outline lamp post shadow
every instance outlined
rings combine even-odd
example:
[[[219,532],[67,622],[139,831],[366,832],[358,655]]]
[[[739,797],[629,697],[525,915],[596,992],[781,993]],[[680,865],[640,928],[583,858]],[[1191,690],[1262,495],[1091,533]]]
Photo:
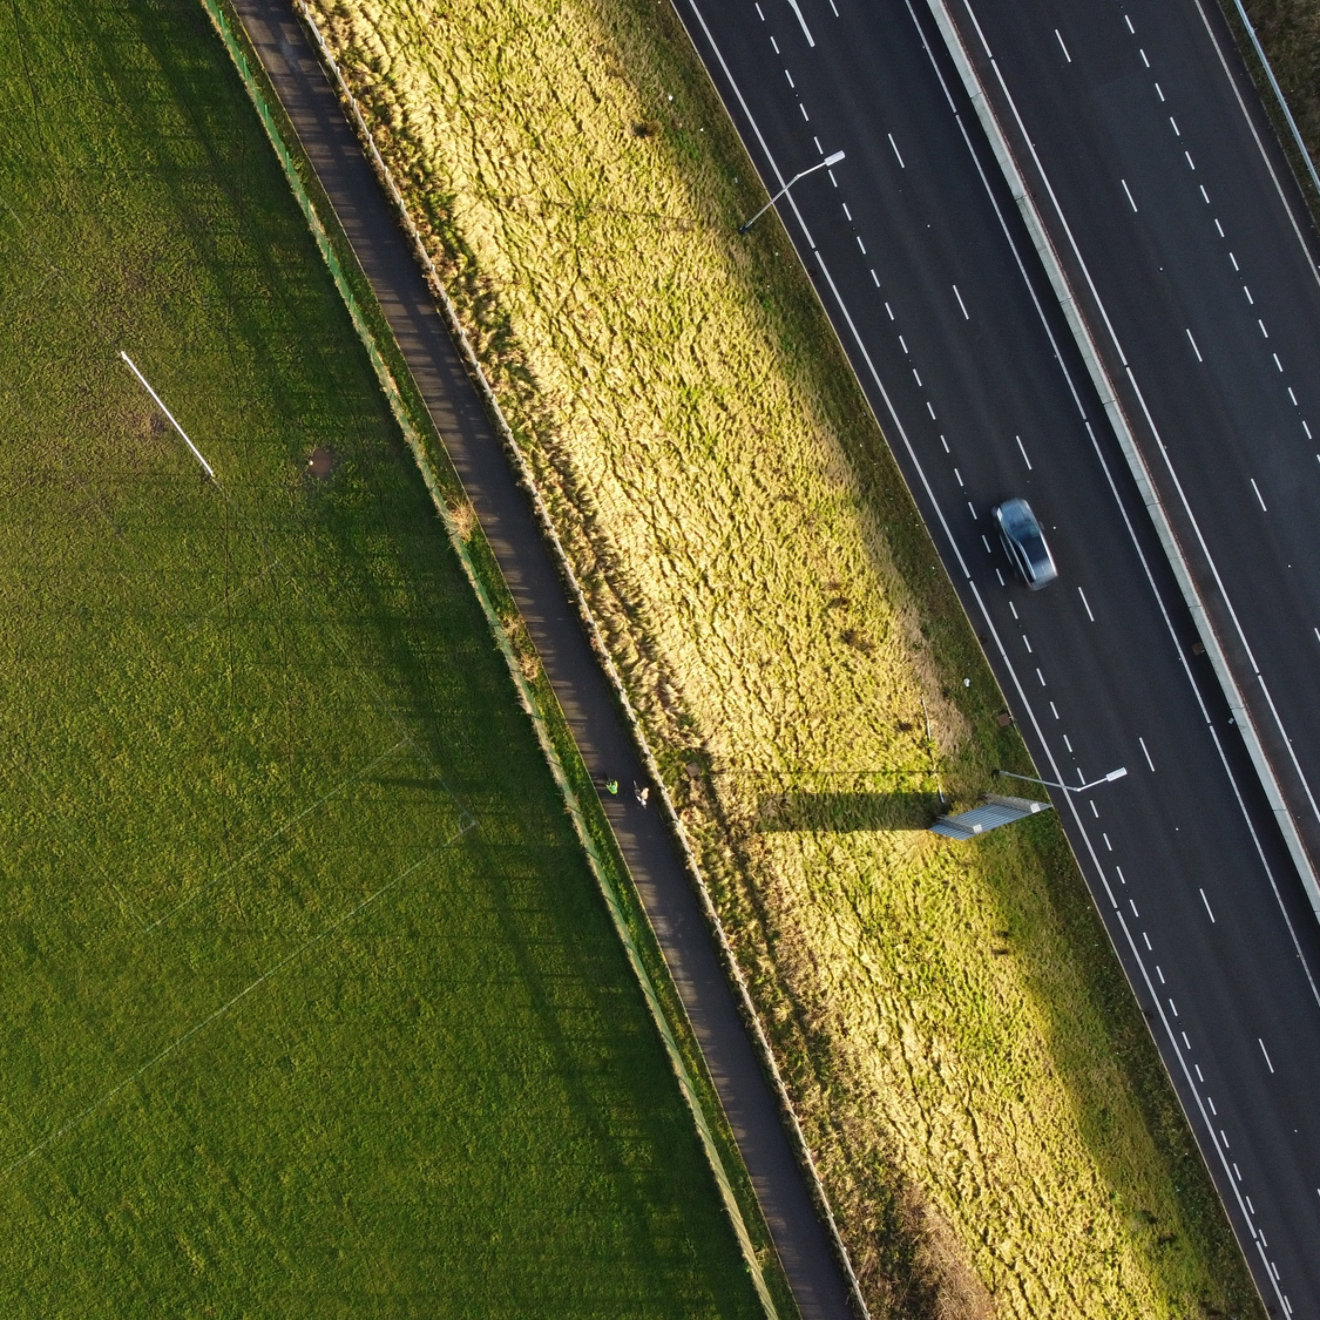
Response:
[[[889,830],[926,830],[945,808],[936,792],[850,792],[842,791],[808,792],[763,793],[758,801],[758,831],[763,832],[815,831],[847,832]]]

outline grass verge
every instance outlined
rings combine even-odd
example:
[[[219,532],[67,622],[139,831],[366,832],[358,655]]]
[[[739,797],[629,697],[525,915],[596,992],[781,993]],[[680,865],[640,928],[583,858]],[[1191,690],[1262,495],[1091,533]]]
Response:
[[[1244,7],[1313,163],[1320,162],[1320,5],[1313,0],[1243,0]],[[1313,224],[1320,225],[1320,199],[1293,136],[1232,0],[1220,0],[1246,65],[1251,72],[1278,137],[1312,213]]]
[[[968,851],[925,835],[938,783],[965,800],[1023,748],[994,718],[1001,700],[890,457],[783,236],[753,245],[730,242],[738,220],[760,204],[746,162],[670,9],[644,0],[453,4],[443,14],[419,0],[319,0],[310,6],[342,64],[550,507],[658,757],[771,1036],[875,1315],[1187,1315],[1202,1306],[1251,1313],[1255,1295],[1149,1040],[1056,823],[1041,819]]]
[[[0,398],[0,551],[6,800],[0,823],[1,982],[6,1004],[0,1193],[11,1229],[0,1251],[0,1293],[10,1314],[756,1315],[760,1309],[672,1072],[500,653],[308,231],[201,6],[48,2],[0,16],[0,97],[9,131],[0,147],[0,345],[10,366]],[[211,483],[116,355],[128,351],[216,469]]]

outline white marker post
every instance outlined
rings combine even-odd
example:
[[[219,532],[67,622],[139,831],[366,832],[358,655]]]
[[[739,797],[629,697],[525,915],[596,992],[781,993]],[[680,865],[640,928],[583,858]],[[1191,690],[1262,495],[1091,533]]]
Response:
[[[120,356],[168,419],[200,464],[210,479],[218,485],[212,468],[146,379],[125,352],[121,349]]]

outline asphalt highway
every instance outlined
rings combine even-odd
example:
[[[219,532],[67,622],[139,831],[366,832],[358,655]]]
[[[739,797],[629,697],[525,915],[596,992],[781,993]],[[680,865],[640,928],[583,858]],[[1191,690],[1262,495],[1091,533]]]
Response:
[[[1310,674],[1320,653],[1320,583],[1309,570],[1320,543],[1309,512],[1320,490],[1320,451],[1312,426],[1320,399],[1320,369],[1311,350],[1320,327],[1315,238],[1217,11],[1200,0],[1170,5],[1056,4],[1031,11],[978,0],[958,0],[950,7],[1000,116],[1032,144],[1023,148],[1055,246],[1064,254],[1096,329],[1096,341],[1168,513],[1314,868],[1320,856],[1320,714],[1310,700]],[[1311,901],[1320,916],[1320,886]]]
[[[1081,793],[1052,792],[1097,905],[1157,1042],[1265,1302],[1278,1314],[1320,1315],[1320,933],[1168,563],[968,100],[924,5],[843,0],[675,0],[769,190],[839,149],[845,161],[801,180],[779,209],[874,407],[1045,779],[1080,786],[1124,765],[1127,777]],[[1312,392],[1302,361],[1307,272],[1296,234],[1248,248],[1253,206],[1208,167],[1212,143],[1197,137],[1192,209],[1214,239],[1182,238],[1184,177],[1162,158],[1122,167],[1113,206],[1070,192],[1068,220],[1118,270],[1142,251],[1157,253],[1154,269],[1125,274],[1111,312],[1129,362],[1189,494],[1214,487],[1221,502],[1195,514],[1303,769],[1320,744],[1308,731],[1301,631],[1318,622],[1302,553],[1309,476],[1278,462],[1300,435]],[[1094,180],[1092,128],[1074,126],[1074,101],[1088,96],[1082,70],[1106,12],[1131,42],[1118,8],[995,5],[992,47],[1048,161],[1083,186]],[[990,507],[1010,495],[1026,495],[1045,522],[1062,576],[1039,594],[1015,586],[989,528]],[[1182,45],[1133,45],[1127,77],[1162,77],[1165,96],[1198,80]],[[1123,139],[1137,156],[1179,145],[1171,127],[1137,117],[1129,87],[1115,94]],[[1263,355],[1291,431],[1260,422],[1219,456],[1221,428],[1275,415],[1255,363]],[[1095,85],[1113,82],[1114,37],[1096,38]],[[1231,157],[1235,140],[1218,120],[1204,131]],[[1160,244],[1183,244],[1189,262],[1175,273]],[[1037,76],[1050,41],[1058,68]],[[1165,378],[1179,385],[1166,403],[1155,388]],[[1170,68],[1143,74],[1142,53]],[[1170,303],[1195,296],[1196,317]],[[1077,83],[1062,100],[1054,82]]]

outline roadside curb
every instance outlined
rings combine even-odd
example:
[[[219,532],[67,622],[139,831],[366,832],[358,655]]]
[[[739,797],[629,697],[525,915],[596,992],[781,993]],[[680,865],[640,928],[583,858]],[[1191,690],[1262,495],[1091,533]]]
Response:
[[[1263,745],[1260,734],[1197,587],[1145,459],[1136,440],[1044,220],[945,0],[926,0],[929,9],[1011,193],[1118,442],[1228,705],[1314,914],[1320,922],[1320,880]]]

